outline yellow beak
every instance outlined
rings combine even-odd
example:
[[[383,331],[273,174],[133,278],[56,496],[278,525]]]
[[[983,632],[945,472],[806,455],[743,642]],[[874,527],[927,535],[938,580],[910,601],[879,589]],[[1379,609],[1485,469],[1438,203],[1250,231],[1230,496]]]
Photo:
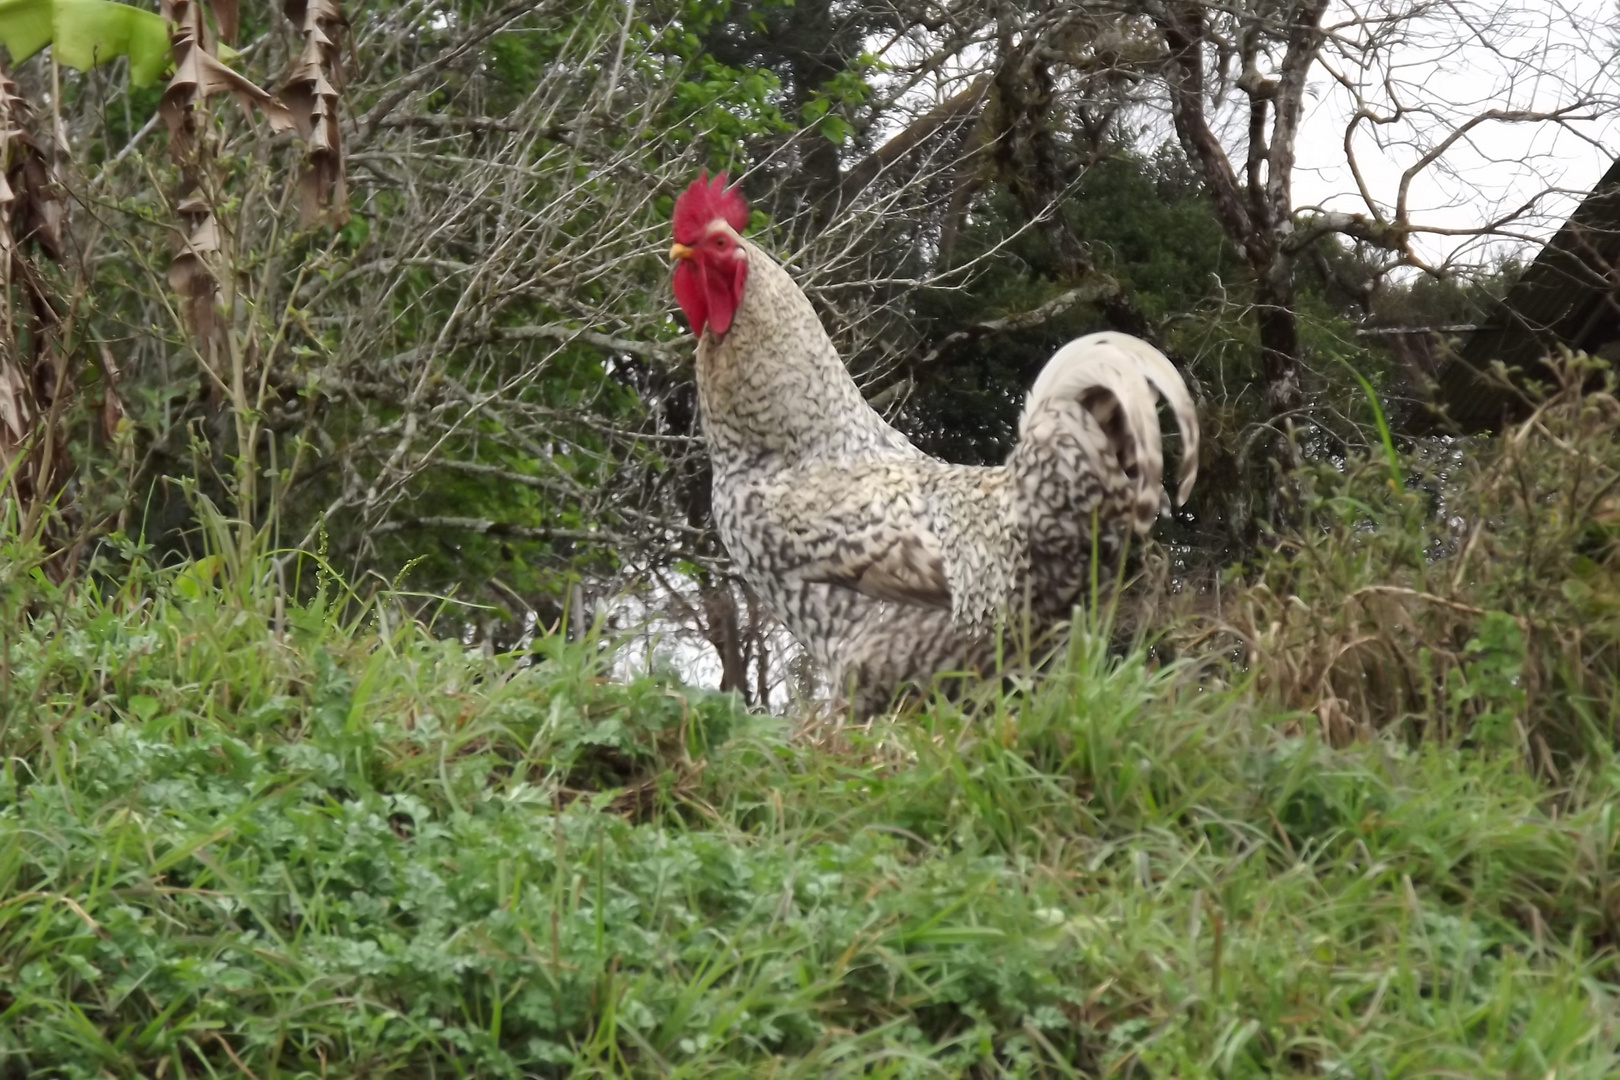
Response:
[[[695,255],[695,251],[690,247],[681,243],[677,242],[672,244],[669,254],[672,259],[680,259],[691,258]]]

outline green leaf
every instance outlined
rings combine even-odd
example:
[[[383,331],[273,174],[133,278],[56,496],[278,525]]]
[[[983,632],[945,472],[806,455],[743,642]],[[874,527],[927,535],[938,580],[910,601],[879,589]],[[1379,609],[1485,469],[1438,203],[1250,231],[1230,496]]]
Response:
[[[22,62],[50,44],[59,63],[83,71],[121,56],[129,57],[132,84],[143,87],[157,81],[169,62],[169,36],[166,21],[156,13],[108,0],[0,0],[0,39],[16,64]]]
[[[129,711],[142,721],[147,721],[156,715],[160,707],[160,703],[156,698],[142,694],[135,694],[130,697],[127,704]]]
[[[1391,483],[1394,489],[1398,491],[1404,487],[1404,477],[1400,462],[1400,457],[1376,392],[1368,379],[1364,376],[1345,357],[1337,357],[1358,383],[1370,407],[1388,463]]]
[[[370,235],[369,221],[359,214],[351,215],[349,220],[339,231],[340,236],[349,247],[357,249],[365,244]]]
[[[851,125],[842,117],[836,114],[829,114],[822,119],[818,126],[819,133],[835,144],[841,145],[847,141],[853,130]]]
[[[196,600],[212,590],[223,565],[223,559],[217,555],[211,555],[196,560],[180,571],[174,582],[176,592],[188,599]]]

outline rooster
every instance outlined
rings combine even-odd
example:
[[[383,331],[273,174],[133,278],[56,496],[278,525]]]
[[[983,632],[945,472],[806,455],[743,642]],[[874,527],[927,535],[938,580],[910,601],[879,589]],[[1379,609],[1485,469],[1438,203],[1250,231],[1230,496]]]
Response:
[[[1096,559],[1111,567],[1129,533],[1146,534],[1169,499],[1162,486],[1163,462],[1156,406],[1161,394],[1173,412],[1183,439],[1177,504],[1184,502],[1196,476],[1199,425],[1182,377],[1160,352],[1138,339],[1115,332],[1095,333],[1064,345],[1041,370],[1022,413],[1018,444],[1002,467],[954,465],[926,456],[867,404],[806,297],[778,263],[742,235],[749,215],[745,201],[720,175],[696,179],[676,200],[673,216],[673,291],[697,338],[696,376],[701,422],[713,465],[713,512],[720,538],[742,578],[766,601],[859,715],[885,708],[902,688],[925,687],[937,675],[986,667],[994,658],[996,631],[1010,616],[1020,626],[1047,629],[1068,616]]]

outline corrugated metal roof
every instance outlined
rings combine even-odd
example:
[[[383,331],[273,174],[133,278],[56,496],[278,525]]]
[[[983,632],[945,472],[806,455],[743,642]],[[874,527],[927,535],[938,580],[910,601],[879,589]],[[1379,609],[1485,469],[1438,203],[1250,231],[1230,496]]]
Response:
[[[1496,428],[1517,413],[1519,403],[1513,394],[1483,376],[1494,359],[1532,379],[1548,377],[1542,362],[1559,344],[1592,352],[1620,336],[1620,163],[1616,162],[1465,344],[1458,357],[1440,374],[1437,397],[1449,418],[1466,431]]]

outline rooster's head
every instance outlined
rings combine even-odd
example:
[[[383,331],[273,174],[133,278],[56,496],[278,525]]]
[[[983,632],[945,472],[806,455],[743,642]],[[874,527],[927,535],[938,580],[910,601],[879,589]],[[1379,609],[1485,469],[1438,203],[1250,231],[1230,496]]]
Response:
[[[706,326],[720,336],[727,332],[741,300],[749,266],[740,235],[748,220],[748,207],[738,190],[726,187],[726,174],[722,171],[710,181],[705,171],[676,199],[673,215],[674,241],[669,253],[677,262],[673,277],[674,295],[687,317],[694,333],[701,337]]]

